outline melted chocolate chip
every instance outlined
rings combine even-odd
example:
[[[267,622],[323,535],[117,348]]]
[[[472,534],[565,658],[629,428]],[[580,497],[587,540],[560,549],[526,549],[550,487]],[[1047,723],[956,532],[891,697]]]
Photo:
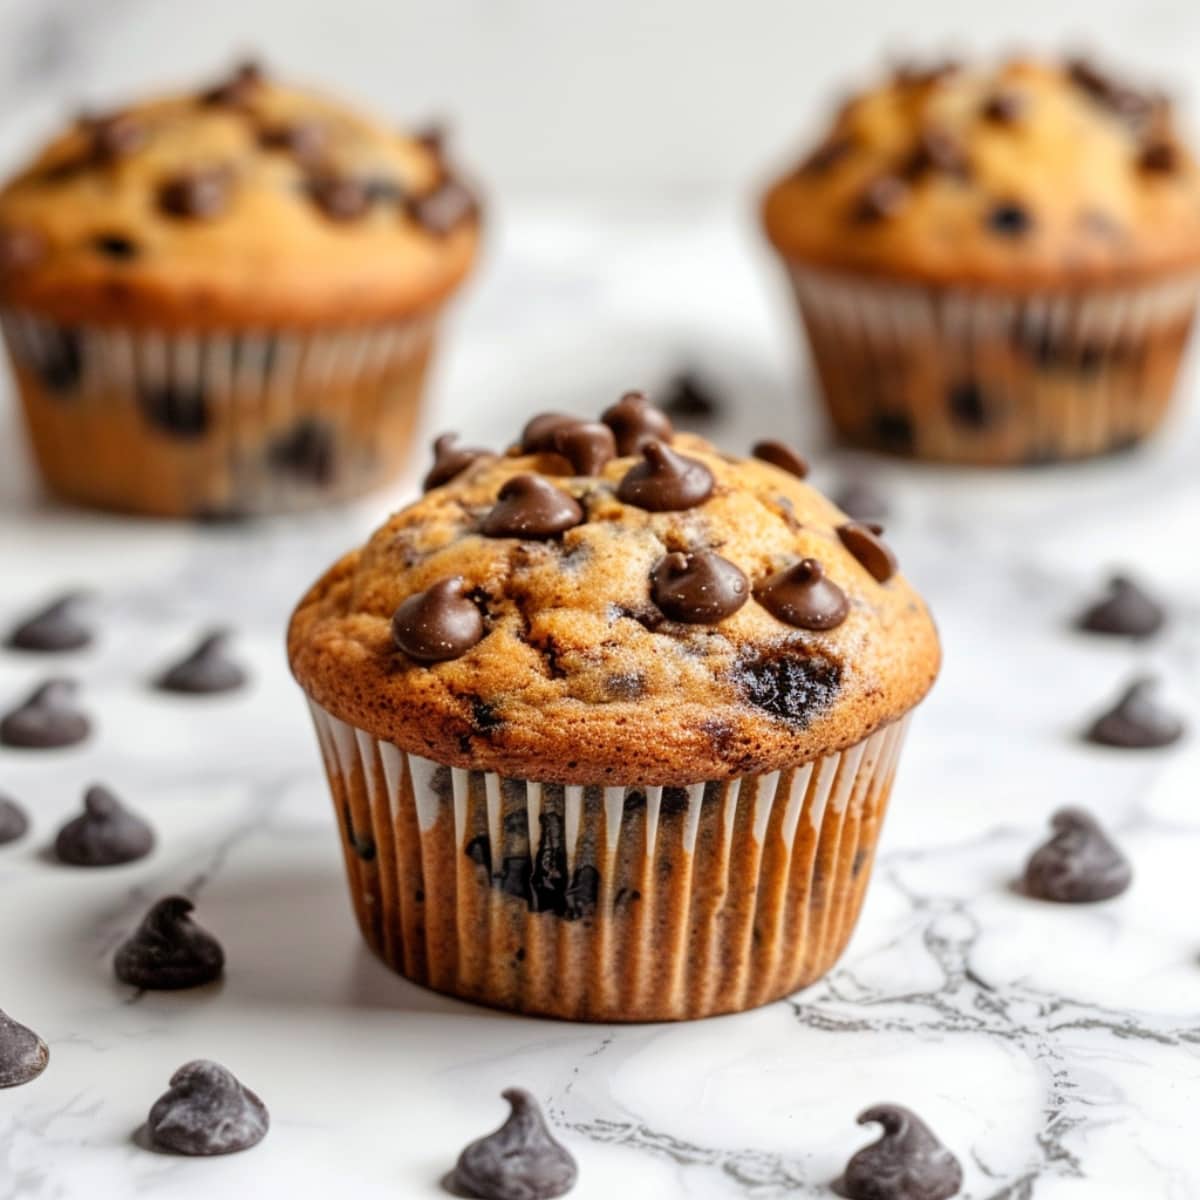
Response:
[[[1153,696],[1158,682],[1151,678],[1141,678],[1133,682],[1120,697],[1114,707],[1097,718],[1086,732],[1087,740],[1097,744],[1126,749],[1153,749],[1172,745],[1184,735],[1184,725],[1175,715],[1158,704]]]
[[[1007,201],[994,204],[988,212],[986,218],[986,224],[991,231],[1006,237],[1019,237],[1029,232],[1033,225],[1033,218],[1027,209],[1017,202]]]
[[[707,420],[716,416],[724,406],[722,397],[695,371],[684,371],[675,376],[671,381],[660,404],[661,410],[675,417],[685,419]]]
[[[801,479],[806,478],[809,472],[809,464],[799,453],[784,443],[772,439],[756,442],[752,449],[753,457],[770,464]]]
[[[19,622],[9,633],[6,644],[9,648],[38,653],[57,653],[77,650],[92,644],[93,634],[91,627],[80,618],[80,609],[86,597],[82,592],[68,592],[54,600],[43,608]]]
[[[108,258],[118,261],[129,261],[137,257],[139,252],[138,243],[128,236],[112,233],[103,233],[93,237],[90,243],[96,252]]]
[[[143,387],[138,394],[138,404],[143,417],[151,427],[178,438],[189,439],[201,437],[209,430],[210,414],[207,397],[199,386],[179,383],[167,383],[157,387]]]
[[[882,448],[897,454],[911,454],[914,448],[915,432],[912,420],[907,413],[883,410],[876,413],[872,422],[872,428],[876,439]]]
[[[135,114],[127,112],[98,117],[86,117],[85,123],[90,139],[90,153],[91,161],[102,164],[108,164],[135,153],[146,143],[146,128]]]
[[[773,654],[744,660],[736,669],[735,678],[747,701],[765,712],[798,728],[805,728],[815,715],[828,708],[840,690],[842,671],[836,662],[818,655],[804,655],[799,649],[794,653]]]
[[[1147,142],[1139,151],[1137,162],[1140,169],[1149,173],[1172,174],[1180,168],[1181,158],[1178,146],[1174,142],[1164,138],[1156,138]]]
[[[287,124],[271,126],[260,130],[258,137],[259,143],[264,149],[281,151],[290,155],[300,163],[306,165],[312,164],[320,160],[328,148],[330,139],[328,128],[323,122],[313,119],[302,119]]]
[[[412,139],[431,153],[439,162],[443,159],[450,134],[448,127],[444,123],[435,121],[415,130],[411,134]]]
[[[447,236],[465,223],[474,219],[478,211],[476,199],[470,191],[457,179],[449,177],[442,180],[433,190],[411,198],[408,203],[408,211],[413,220],[428,232],[441,237]]]
[[[579,418],[556,412],[546,412],[534,416],[527,422],[522,431],[519,448],[525,453],[536,453],[553,451],[555,437],[560,429],[568,428],[579,423]]]
[[[49,1053],[46,1043],[30,1029],[16,1021],[0,1009],[0,1089],[24,1085],[36,1078],[44,1071],[48,1063]]]
[[[962,1185],[962,1169],[956,1159],[913,1112],[899,1105],[879,1104],[865,1110],[858,1117],[858,1124],[878,1123],[884,1130],[880,1139],[858,1151],[847,1164],[842,1181],[843,1193],[852,1200],[948,1200],[959,1192]]]
[[[923,63],[915,60],[901,61],[895,65],[893,79],[898,86],[912,88],[929,87],[962,70],[962,61],[952,57],[946,57],[939,60]]]
[[[1026,96],[1022,93],[1010,90],[996,92],[988,97],[981,110],[985,119],[998,125],[1014,125],[1025,116],[1027,109]]]
[[[44,258],[48,247],[44,235],[33,229],[26,227],[6,227],[0,231],[0,274],[16,274],[35,266]]]
[[[269,1128],[269,1114],[263,1102],[223,1066],[208,1060],[197,1060],[182,1066],[171,1077],[169,1090],[155,1102],[149,1113],[147,1129],[151,1141],[157,1148],[188,1156],[214,1156],[246,1150],[262,1140]]]
[[[29,818],[25,811],[13,800],[5,796],[0,795],[0,845],[5,845],[18,840],[25,835],[29,827]]]
[[[600,419],[614,432],[618,455],[627,456],[638,453],[646,442],[653,440],[668,443],[673,440],[674,432],[671,422],[665,414],[650,404],[643,392],[631,391],[624,394],[618,402],[606,409]]]
[[[872,223],[892,217],[899,213],[908,202],[910,192],[908,186],[900,179],[894,176],[881,176],[870,183],[862,192],[854,203],[853,218],[860,223]]]
[[[44,386],[49,390],[61,395],[73,391],[78,385],[83,375],[83,350],[79,331],[64,327],[50,327],[33,354],[34,366]]]
[[[478,608],[465,594],[465,583],[462,577],[456,576],[438,582],[424,592],[414,594],[401,603],[392,618],[392,634],[396,645],[406,656],[420,663],[433,663],[458,658],[481,640],[485,632],[483,619]]]
[[[780,570],[757,586],[755,595],[760,604],[780,620],[796,627],[813,630],[829,630],[841,624],[849,613],[849,604],[845,594],[835,583],[825,577],[824,569],[816,559],[806,558],[791,566]]]
[[[62,826],[55,840],[55,853],[60,862],[83,867],[102,867],[123,864],[141,859],[151,852],[156,840],[153,830],[143,819],[124,807],[111,790],[95,784],[85,794],[82,814]]]
[[[861,521],[878,520],[889,516],[889,505],[885,498],[865,479],[860,477],[850,479],[840,487],[833,497],[835,504],[851,518]]]
[[[306,185],[308,195],[326,217],[336,222],[356,221],[366,215],[374,200],[372,190],[366,181],[348,176],[323,175],[310,179]]]
[[[883,531],[879,524],[852,521],[839,526],[836,531],[842,543],[877,582],[885,583],[896,573],[898,566],[895,555],[879,536]]]
[[[189,654],[165,670],[158,678],[155,685],[160,690],[191,695],[214,694],[235,690],[246,684],[246,674],[240,666],[230,658],[227,652],[231,636],[229,630],[215,630],[204,635]]]
[[[152,906],[135,932],[117,950],[114,959],[114,972],[120,981],[134,987],[149,990],[177,990],[206,985],[221,976],[224,966],[224,952],[214,937],[190,919],[194,906],[190,899],[176,895],[163,898]]]
[[[919,133],[916,143],[904,165],[903,172],[907,178],[916,179],[929,172],[936,172],[964,179],[970,175],[970,165],[965,148],[953,135],[941,128],[927,127]]]
[[[551,439],[553,450],[568,460],[576,476],[596,476],[616,454],[615,438],[610,428],[602,423],[581,421],[557,426]]]
[[[236,66],[229,78],[202,94],[201,99],[202,103],[213,106],[243,107],[251,100],[261,88],[265,80],[265,74],[261,65],[256,61],[246,60]]]
[[[460,1155],[452,1177],[455,1186],[483,1200],[550,1200],[565,1195],[576,1183],[578,1171],[574,1158],[551,1134],[534,1097],[524,1089],[510,1088],[501,1093],[511,1107],[510,1115],[499,1129],[469,1145]]]
[[[90,732],[90,723],[87,717],[73,706],[73,699],[77,686],[73,680],[55,679],[43,683],[20,705],[6,714],[0,722],[0,742],[9,746],[36,749],[58,748],[76,744],[84,740]]]
[[[669,554],[656,565],[651,574],[652,595],[655,603],[669,619],[686,623],[714,624],[738,611],[749,598],[749,585],[746,576],[735,564],[711,551],[701,551],[689,554],[678,552]]]
[[[845,135],[836,134],[829,137],[815,148],[800,164],[799,172],[803,174],[819,174],[826,171],[849,155],[853,147],[853,140]]]
[[[459,438],[457,434],[447,433],[436,438],[433,448],[434,452],[434,463],[424,478],[423,485],[425,492],[449,482],[479,459],[494,457],[487,451],[482,449],[462,447],[458,445]]]
[[[1109,109],[1133,128],[1141,127],[1155,110],[1166,106],[1161,98],[1142,93],[1116,80],[1085,59],[1073,59],[1067,65],[1069,78],[1096,102]]]
[[[1166,615],[1162,606],[1135,581],[1125,575],[1114,575],[1108,582],[1108,592],[1103,598],[1088,606],[1079,616],[1076,623],[1077,628],[1089,632],[1138,638],[1150,637],[1159,631],[1165,622]]]
[[[228,206],[230,191],[230,173],[222,167],[184,171],[164,181],[159,187],[158,202],[160,209],[168,215],[185,219],[209,220],[222,215]]]
[[[485,536],[539,539],[552,537],[582,523],[585,519],[583,509],[575,499],[542,477],[530,474],[519,474],[509,479],[500,489],[496,503],[481,521],[480,530]]]
[[[1132,882],[1132,869],[1127,859],[1110,840],[1092,815],[1080,807],[1066,807],[1056,812],[1051,819],[1053,836],[1032,854],[1025,868],[1024,883],[1026,894],[1040,899],[1063,903],[1088,903],[1112,898],[1124,892]]]
[[[682,511],[702,505],[713,493],[715,480],[707,466],[698,460],[678,454],[662,442],[651,440],[641,445],[642,461],[632,466],[619,483],[616,494],[622,502],[652,512]]]

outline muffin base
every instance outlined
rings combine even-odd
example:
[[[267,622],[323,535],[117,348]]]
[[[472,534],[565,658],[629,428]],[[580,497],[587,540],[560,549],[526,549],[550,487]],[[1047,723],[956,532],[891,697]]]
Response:
[[[791,265],[791,279],[829,413],[839,434],[852,444],[920,459],[976,465],[1034,464],[1089,457],[1132,447],[1159,427],[1169,405],[1200,292],[1200,279],[1192,275],[1123,289],[1072,294],[1012,295],[890,283]]]
[[[886,726],[853,747],[784,771],[679,788],[591,787],[538,784],[444,766],[402,751],[340,721],[310,702],[338,817],[353,907],[364,939],[385,964],[416,983],[460,998],[531,1015],[590,1021],[655,1021],[687,1019],[745,1010],[784,996],[814,981],[832,967],[849,939],[862,904],[908,716]]]
[[[400,470],[409,451],[433,340],[434,319],[426,317],[396,325],[308,333],[280,331],[197,335],[53,325],[26,313],[7,312],[2,319],[34,453],[46,486],[66,500],[94,507],[169,517],[224,518],[300,510],[353,497],[384,483]]]

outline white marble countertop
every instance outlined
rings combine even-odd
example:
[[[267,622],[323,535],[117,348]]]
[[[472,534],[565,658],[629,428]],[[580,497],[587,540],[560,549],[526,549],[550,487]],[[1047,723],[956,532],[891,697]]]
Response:
[[[31,1085],[0,1094],[0,1198],[208,1197],[432,1197],[463,1144],[502,1119],[501,1088],[519,1082],[536,1092],[580,1164],[579,1200],[825,1196],[849,1153],[869,1136],[853,1120],[868,1102],[896,1100],[919,1111],[962,1160],[972,1200],[1200,1196],[1195,1134],[1200,1096],[1200,934],[1195,863],[1200,860],[1200,490],[1196,407],[1148,452],[1096,465],[998,475],[880,465],[880,484],[896,502],[889,533],[907,573],[928,595],[945,637],[946,670],[912,731],[863,919],[838,970],[806,992],[753,1013],[695,1024],[612,1028],[522,1020],[450,1001],[395,979],[362,948],[349,911],[327,793],[301,698],[288,677],[281,647],[284,617],[303,586],[413,487],[309,520],[202,529],[100,517],[56,508],[36,497],[13,424],[0,459],[0,624],[68,584],[96,589],[102,635],[96,647],[59,663],[0,651],[0,702],[14,699],[50,671],[77,675],[97,729],[85,747],[38,755],[0,749],[0,786],[33,812],[34,835],[0,852],[0,1006],[35,1027],[51,1043],[51,1068]],[[719,212],[562,215],[521,210],[495,232],[489,263],[446,338],[430,424],[501,442],[539,405],[595,411],[626,385],[658,382],[686,359],[708,372],[736,404],[715,435],[737,448],[768,429],[814,452],[823,483],[849,461],[822,450],[816,422],[799,414],[800,366],[780,285],[751,231]],[[176,1066],[195,1056],[222,1060],[268,1102],[274,1127],[260,1148],[225,1160],[184,1161],[146,1153],[130,1139]],[[1010,886],[1054,808],[1083,802],[1109,825],[1135,863],[1135,885],[1122,899],[1092,908],[1059,908],[1022,898]],[[229,954],[226,982],[198,993],[133,996],[111,978],[111,950],[155,897],[184,890]],[[71,870],[46,861],[44,848],[89,781],[104,781],[155,822],[162,841],[149,860],[108,871]],[[1168,700],[1191,718],[1195,736],[1171,751],[1128,755],[1081,745],[1078,728],[1133,671],[1147,665],[1164,675]],[[1140,571],[1172,604],[1170,630],[1144,648],[1070,632],[1070,615],[1118,564]],[[233,698],[169,699],[148,690],[148,676],[211,623],[234,625],[254,686]]]

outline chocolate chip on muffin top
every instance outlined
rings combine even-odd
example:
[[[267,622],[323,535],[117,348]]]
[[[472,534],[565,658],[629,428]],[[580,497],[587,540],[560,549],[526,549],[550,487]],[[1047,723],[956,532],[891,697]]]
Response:
[[[437,471],[426,495],[395,515],[360,549],[346,556],[304,598],[292,620],[288,644],[293,669],[308,694],[334,715],[419,756],[543,780],[551,762],[555,782],[676,784],[769,770],[856,743],[918,702],[936,675],[939,652],[933,624],[874,528],[855,524],[798,476],[792,456],[773,454],[777,461],[723,455],[702,438],[672,432],[668,421],[640,397],[627,397],[603,414],[617,453],[592,422],[553,412],[528,421],[516,447],[500,457],[475,450],[449,461],[451,443],[439,438]]]

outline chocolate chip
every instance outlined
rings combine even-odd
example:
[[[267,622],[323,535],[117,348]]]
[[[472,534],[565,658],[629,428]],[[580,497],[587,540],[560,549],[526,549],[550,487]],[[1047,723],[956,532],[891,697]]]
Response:
[[[1165,107],[1163,99],[1142,93],[1116,80],[1085,59],[1078,58],[1068,62],[1067,66],[1069,78],[1096,102],[1109,109],[1133,128],[1140,128],[1155,110]]]
[[[108,233],[95,235],[90,242],[97,253],[118,261],[128,261],[137,257],[139,252],[138,244],[131,238],[124,235]]]
[[[270,1115],[259,1097],[243,1085],[228,1069],[213,1061],[197,1060],[180,1067],[171,1078],[169,1090],[155,1102],[149,1113],[147,1131],[153,1144],[160,1149],[191,1156],[211,1156],[243,1151],[259,1143],[268,1132]]]
[[[362,218],[370,208],[374,199],[371,189],[364,180],[345,176],[323,175],[311,179],[305,184],[308,195],[327,218],[339,222],[353,221]]]
[[[749,598],[749,583],[743,572],[733,563],[711,551],[700,551],[689,554],[678,552],[669,554],[659,561],[651,573],[652,594],[654,601],[669,619],[686,623],[714,624],[738,611]]]
[[[865,478],[857,477],[847,481],[838,489],[833,498],[836,505],[851,518],[861,521],[868,521],[886,518],[889,514],[889,506],[887,501]]]
[[[911,454],[914,448],[915,432],[911,418],[905,413],[885,410],[876,413],[873,420],[873,429],[876,440],[886,450],[899,454]]]
[[[973,381],[965,381],[951,387],[948,397],[948,405],[951,415],[960,425],[972,430],[978,430],[988,427],[991,415],[982,387]]]
[[[329,487],[337,476],[337,446],[335,430],[326,422],[312,417],[305,417],[269,446],[266,457],[275,470],[318,487]]]
[[[78,386],[83,372],[83,349],[79,332],[73,328],[63,327],[50,327],[40,340],[35,357],[35,366],[44,385],[51,391],[61,394],[72,390]]]
[[[945,1200],[958,1194],[963,1182],[960,1163],[938,1140],[925,1124],[910,1110],[896,1104],[878,1104],[863,1111],[857,1119],[859,1124],[878,1123],[884,1129],[881,1138],[857,1152],[848,1163],[841,1182],[844,1194],[852,1200]]]
[[[1139,151],[1137,161],[1139,168],[1145,172],[1167,174],[1176,172],[1180,167],[1181,158],[1178,146],[1173,142],[1165,138],[1156,138],[1147,142]]]
[[[475,462],[482,458],[495,457],[483,449],[462,447],[458,445],[459,438],[457,434],[447,433],[438,437],[434,443],[434,462],[423,482],[424,491],[428,491],[448,483]]]
[[[16,274],[34,267],[45,257],[48,248],[45,236],[36,230],[26,227],[6,227],[0,231],[0,274]]]
[[[579,423],[579,418],[556,412],[546,412],[533,416],[523,428],[520,441],[520,448],[525,453],[536,453],[553,451],[555,436],[559,430]]]
[[[830,630],[841,624],[849,613],[849,604],[845,594],[835,583],[825,577],[824,569],[816,559],[806,558],[777,572],[757,586],[754,593],[760,604],[780,620],[796,627],[813,630]]]
[[[510,1117],[496,1131],[470,1144],[460,1155],[452,1176],[455,1186],[482,1200],[550,1200],[565,1195],[576,1183],[578,1171],[574,1158],[551,1134],[534,1097],[522,1088],[508,1088],[501,1094],[511,1107]]]
[[[458,180],[450,177],[444,179],[432,190],[422,195],[412,197],[408,203],[408,211],[413,220],[425,230],[437,236],[447,236],[465,223],[474,219],[478,212],[477,202],[472,193]]]
[[[1015,201],[1007,201],[994,204],[987,213],[986,222],[989,229],[1004,236],[1018,237],[1024,235],[1032,228],[1033,222],[1032,216],[1025,207]]]
[[[527,539],[549,538],[582,523],[585,519],[583,509],[575,499],[545,479],[531,474],[519,474],[509,479],[500,489],[496,503],[479,524],[481,532],[487,537],[513,537]]]
[[[818,145],[800,164],[799,170],[800,174],[821,174],[849,155],[853,147],[853,140],[846,135],[834,134]]]
[[[414,141],[421,145],[440,161],[444,156],[450,132],[446,124],[442,122],[432,122],[413,131],[410,135]]]
[[[615,439],[611,429],[603,423],[578,421],[558,426],[554,431],[551,441],[554,451],[568,460],[576,476],[597,476],[605,465],[615,457],[616,451]]]
[[[244,107],[258,93],[265,81],[265,74],[261,64],[252,60],[246,60],[236,66],[229,78],[201,95],[201,103],[212,106]]]
[[[30,1029],[15,1021],[0,1009],[0,1088],[20,1086],[38,1077],[45,1069],[48,1063],[49,1053],[46,1043]]]
[[[65,747],[82,742],[90,733],[90,723],[87,717],[73,706],[73,698],[78,684],[68,679],[53,679],[42,684],[20,705],[6,714],[0,722],[0,743],[15,747],[42,749]]]
[[[1010,90],[995,92],[985,100],[981,112],[985,119],[998,125],[1013,125],[1023,118],[1027,109],[1027,97],[1022,93]]]
[[[230,191],[230,174],[225,168],[209,168],[185,171],[167,179],[159,186],[158,201],[160,209],[170,216],[187,219],[209,220],[222,215],[228,206]]]
[[[911,60],[898,62],[895,66],[893,76],[895,83],[899,86],[911,88],[918,87],[928,87],[939,83],[947,77],[961,71],[963,63],[954,57],[946,57],[927,63]]]
[[[752,449],[753,457],[770,464],[801,479],[806,478],[809,472],[809,464],[799,453],[784,443],[772,439],[756,442]]]
[[[783,652],[748,658],[741,661],[734,674],[734,680],[750,704],[797,728],[804,728],[816,714],[828,708],[840,690],[842,671],[836,662],[818,655],[804,655],[798,652]]]
[[[221,693],[238,689],[246,683],[246,675],[243,669],[229,657],[227,651],[231,635],[228,630],[214,630],[204,635],[188,655],[168,668],[157,678],[155,685],[159,690],[192,695]]]
[[[210,414],[206,395],[199,386],[179,383],[168,383],[157,387],[143,387],[138,394],[139,407],[143,417],[151,427],[179,438],[189,439],[203,436],[209,430]]]
[[[1031,855],[1025,868],[1024,883],[1026,894],[1040,899],[1063,903],[1088,903],[1112,898],[1124,892],[1132,882],[1132,869],[1127,859],[1111,841],[1091,814],[1080,807],[1066,807],[1056,812],[1051,819],[1054,835]]]
[[[135,153],[146,143],[146,129],[142,121],[133,113],[126,112],[97,117],[85,117],[84,121],[90,140],[90,155],[92,162],[108,164]]]
[[[91,627],[80,618],[80,609],[86,598],[83,592],[74,591],[63,594],[35,613],[23,619],[9,633],[5,643],[9,648],[38,653],[55,653],[77,650],[92,644],[93,634]]]
[[[1108,594],[1087,607],[1079,616],[1076,622],[1077,628],[1089,632],[1138,638],[1150,637],[1161,629],[1166,619],[1165,611],[1159,602],[1130,577],[1123,575],[1114,575],[1108,580]]]
[[[903,166],[903,174],[910,179],[916,179],[929,172],[938,172],[964,179],[970,175],[970,165],[965,148],[954,136],[944,129],[933,127],[926,127],[919,132],[916,143]]]
[[[62,826],[56,837],[55,854],[61,862],[84,867],[102,867],[123,864],[141,859],[151,852],[156,840],[153,830],[143,819],[124,807],[110,789],[94,784],[84,795],[83,813]]]
[[[303,165],[310,165],[320,160],[327,150],[330,142],[328,127],[322,122],[314,119],[302,119],[290,123],[267,127],[260,130],[258,136],[259,143],[264,149],[281,151],[290,155]]]
[[[14,801],[6,796],[0,795],[0,845],[5,845],[18,840],[25,835],[29,827],[29,818],[25,811]]]
[[[174,895],[158,900],[148,912],[135,932],[117,950],[114,959],[114,972],[120,981],[134,987],[149,990],[177,990],[206,985],[221,976],[224,965],[224,952],[214,937],[192,921],[190,915],[194,908],[192,901],[182,896]]]
[[[622,502],[652,512],[683,511],[703,504],[713,493],[715,482],[713,475],[704,463],[677,453],[660,441],[650,440],[641,446],[642,461],[632,466],[619,483],[616,494]]]
[[[724,407],[722,399],[706,380],[693,371],[684,371],[676,375],[669,384],[659,405],[662,411],[678,418],[705,420],[715,417]]]
[[[853,521],[838,526],[837,531],[840,541],[877,582],[885,583],[896,573],[898,566],[895,555],[879,536],[883,531],[879,524]]]
[[[638,453],[646,442],[653,440],[670,443],[673,439],[674,430],[668,417],[658,409],[651,405],[643,392],[631,391],[624,394],[618,402],[606,409],[600,419],[614,432],[618,455],[627,456]]]
[[[910,193],[908,186],[900,179],[891,175],[875,178],[860,194],[855,201],[852,212],[854,219],[860,223],[872,223],[886,219],[896,215],[904,208],[908,201]]]
[[[1165,747],[1179,740],[1184,734],[1184,725],[1175,715],[1158,704],[1154,698],[1158,680],[1145,677],[1136,680],[1126,689],[1113,707],[1095,720],[1086,733],[1087,740],[1097,744],[1127,749],[1148,749]]]
[[[465,594],[465,583],[462,577],[456,576],[438,582],[425,591],[409,596],[396,610],[392,619],[392,634],[396,645],[406,656],[420,663],[433,663],[458,658],[481,640],[485,632],[483,619],[478,608]]]

